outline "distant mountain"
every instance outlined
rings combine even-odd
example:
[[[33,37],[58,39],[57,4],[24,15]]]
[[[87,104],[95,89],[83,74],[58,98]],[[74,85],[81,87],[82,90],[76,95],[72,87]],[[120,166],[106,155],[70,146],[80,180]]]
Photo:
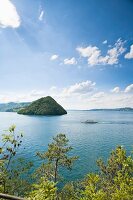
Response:
[[[121,108],[107,109],[92,109],[89,111],[133,111],[133,108],[129,107],[123,107],[125,108]]]
[[[53,97],[48,96],[46,97],[44,97],[37,100],[33,102],[28,106],[27,107],[22,109],[18,111],[18,114],[31,115],[62,115],[67,114],[67,111],[52,98]]]
[[[22,108],[27,106],[31,104],[29,102],[25,102],[19,103],[11,102],[9,103],[1,103],[0,106],[0,112],[15,112],[19,110],[19,109],[23,109]]]

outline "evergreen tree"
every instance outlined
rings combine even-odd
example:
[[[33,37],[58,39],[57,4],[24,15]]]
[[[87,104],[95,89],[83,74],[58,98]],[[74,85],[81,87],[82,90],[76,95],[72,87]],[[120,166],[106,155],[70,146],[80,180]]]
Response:
[[[72,166],[75,160],[77,160],[77,156],[73,156],[73,157],[68,156],[68,154],[72,149],[72,147],[68,145],[69,140],[67,138],[65,134],[58,134],[57,136],[53,138],[53,142],[52,143],[48,145],[48,151],[43,153],[39,153],[38,151],[37,155],[44,161],[43,163],[39,169],[40,173],[41,171],[41,176],[43,176],[46,174],[48,175],[48,178],[53,179],[53,180],[55,183],[57,182],[59,173],[60,167],[64,167],[71,171],[72,167]],[[43,174],[44,172],[45,174]]]

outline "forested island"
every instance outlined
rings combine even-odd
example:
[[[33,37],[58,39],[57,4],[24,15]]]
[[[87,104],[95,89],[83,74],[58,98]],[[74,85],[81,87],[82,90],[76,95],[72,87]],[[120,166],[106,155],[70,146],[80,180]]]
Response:
[[[44,97],[37,100],[33,102],[28,106],[25,107],[21,109],[17,112],[18,114],[29,115],[62,115],[67,114],[67,111],[52,98],[53,97],[48,96],[46,97]]]
[[[51,97],[49,96],[45,97],[43,97],[35,101],[31,102],[26,102],[14,103],[16,102],[2,103],[0,105],[0,112],[17,112],[18,114],[29,115],[62,115],[67,114],[67,111]]]

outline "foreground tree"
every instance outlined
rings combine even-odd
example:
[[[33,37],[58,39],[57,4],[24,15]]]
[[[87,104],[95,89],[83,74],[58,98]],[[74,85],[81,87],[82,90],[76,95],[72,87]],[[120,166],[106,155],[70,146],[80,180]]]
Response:
[[[67,183],[60,192],[53,194],[55,195],[53,199],[64,200],[132,200],[133,198],[133,161],[132,156],[127,156],[126,153],[125,149],[119,146],[115,149],[117,150],[112,151],[107,163],[104,163],[101,159],[97,161],[99,168],[99,173],[97,174],[88,174],[86,178],[82,181],[81,181],[74,183]],[[52,153],[52,159],[53,161],[54,151],[50,151],[50,158]],[[51,200],[51,196],[49,195],[48,197],[44,199]],[[57,158],[54,157],[54,165]],[[45,191],[46,187],[43,189],[42,193]],[[37,195],[40,190],[36,190]],[[54,182],[49,182],[50,185]],[[49,188],[48,190],[47,189],[48,193],[50,192]],[[38,199],[38,200],[42,200],[43,199]]]
[[[15,134],[15,126],[12,126],[2,137],[3,144],[0,148],[0,192],[5,193],[13,194],[19,196],[28,196],[27,199],[30,200],[96,200],[133,200],[133,161],[132,154],[128,157],[124,148],[120,146],[115,149],[111,154],[107,162],[105,163],[101,159],[97,161],[99,168],[99,173],[88,174],[86,178],[82,181],[74,182],[68,182],[62,189],[58,190],[56,184],[59,179],[60,169],[64,167],[70,170],[72,169],[73,162],[78,158],[76,157],[70,157],[69,153],[72,149],[72,147],[68,145],[68,140],[64,134],[60,134],[53,138],[53,142],[48,145],[48,151],[44,153],[37,153],[37,155],[44,161],[40,167],[37,171],[36,175],[38,176],[37,182],[32,183],[30,172],[31,166],[32,168],[32,163],[27,163],[22,159],[16,160],[15,157],[18,150],[22,142],[23,134]]]
[[[54,181],[56,184],[57,180],[58,180],[60,167],[64,167],[71,171],[72,167],[72,166],[75,160],[77,160],[77,156],[73,156],[73,157],[68,156],[68,154],[72,149],[72,147],[68,145],[69,140],[67,138],[65,134],[58,134],[57,136],[53,138],[53,142],[52,143],[48,145],[48,151],[44,153],[39,153],[38,151],[37,155],[44,161],[40,168],[39,168],[38,172],[40,172],[41,176],[47,175],[47,177]]]
[[[38,184],[34,184],[32,188],[32,192],[29,195],[29,196],[28,200],[53,200],[57,199],[56,192],[57,189],[55,183],[51,181],[47,180],[48,179],[44,177],[42,178],[41,178]]]
[[[101,159],[97,162],[100,169],[100,173],[99,175],[95,174],[89,174],[85,182],[85,188],[83,191],[84,196],[81,200],[107,200],[105,199],[112,200],[132,200],[133,198],[133,160],[131,156],[127,156],[126,153],[125,149],[120,146],[113,151],[112,152],[107,162],[107,164],[104,163]]]
[[[18,134],[16,134],[15,129],[16,128],[15,125],[12,125],[2,136],[2,144],[0,148],[0,192],[5,193],[13,194],[23,196],[26,191],[28,191],[29,188],[30,190],[30,183],[31,177],[29,177],[29,171],[32,166],[32,163],[30,162],[26,162],[22,159],[15,159],[16,154],[22,142],[23,135],[22,133]]]
[[[82,196],[83,196],[81,190],[82,192],[82,182],[80,181],[76,182],[70,182],[65,185],[62,189],[58,195],[58,199],[61,200],[80,200]]]

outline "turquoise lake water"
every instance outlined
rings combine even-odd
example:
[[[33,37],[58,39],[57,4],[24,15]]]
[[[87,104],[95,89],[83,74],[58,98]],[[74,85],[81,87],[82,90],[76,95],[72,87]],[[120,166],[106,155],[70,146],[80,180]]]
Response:
[[[70,144],[74,148],[70,155],[79,155],[79,160],[75,164],[73,169],[71,172],[65,171],[63,172],[66,181],[78,179],[83,178],[85,174],[89,172],[93,172],[98,170],[96,166],[96,160],[101,156],[105,161],[108,156],[111,150],[115,148],[118,145],[122,145],[126,148],[128,153],[133,149],[133,112],[107,111],[68,111],[68,115],[47,117],[37,116],[27,116],[19,115],[15,113],[0,113],[0,136],[10,125],[15,124],[17,127],[16,131],[20,132],[23,131],[24,135],[23,143],[17,155],[23,157],[29,160],[37,161],[35,162],[36,168],[40,163],[36,155],[36,151],[43,151],[47,150],[47,145],[52,141],[52,137],[59,133],[65,133],[70,140]],[[80,123],[87,120],[94,120],[100,122],[96,124],[88,124]]]

